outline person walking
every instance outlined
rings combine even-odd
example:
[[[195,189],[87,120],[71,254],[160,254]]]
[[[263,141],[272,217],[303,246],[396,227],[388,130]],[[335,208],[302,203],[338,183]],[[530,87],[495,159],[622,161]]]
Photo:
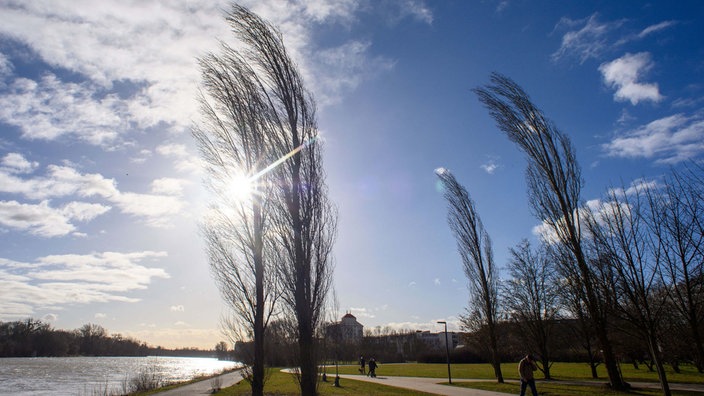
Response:
[[[369,371],[369,376],[372,377],[376,377],[375,369],[377,368],[377,364],[374,358],[371,358],[368,363]]]
[[[361,374],[366,375],[365,366],[365,358],[362,356],[361,355],[359,361],[360,365],[360,369],[359,370]]]
[[[521,384],[520,396],[525,396],[526,387],[530,385],[531,391],[533,396],[538,396],[536,388],[534,376],[534,372],[537,368],[534,357],[528,353],[519,363],[518,368]]]

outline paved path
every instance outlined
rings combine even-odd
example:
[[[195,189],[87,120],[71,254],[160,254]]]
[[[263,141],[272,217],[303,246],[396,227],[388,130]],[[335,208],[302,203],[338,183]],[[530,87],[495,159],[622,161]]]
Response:
[[[200,381],[199,381],[173,389],[157,393],[158,395],[175,396],[186,396],[199,395],[212,394],[213,382],[209,379]],[[239,370],[224,374],[217,377],[221,379],[220,387],[224,388],[232,386],[238,383],[242,378]]]
[[[497,392],[466,388],[447,385],[442,385],[443,382],[447,382],[447,379],[437,378],[411,377],[389,376],[380,376],[373,378],[362,375],[340,375],[341,378],[362,381],[378,383],[384,385],[420,391],[437,395],[456,396],[506,396],[506,393]],[[456,379],[452,382],[458,382]],[[474,381],[482,381],[480,380],[471,380]],[[495,380],[487,380],[492,382]]]
[[[506,393],[443,385],[446,379],[440,378],[409,377],[391,376],[380,376],[373,378],[362,375],[348,375],[344,374],[339,377],[345,379],[378,383],[384,385],[420,391],[437,395],[454,396],[506,396]],[[190,396],[211,394],[213,385],[212,380],[204,380],[171,390],[157,393],[161,396]],[[222,388],[232,386],[242,379],[239,370],[219,376]],[[669,387],[673,390],[684,390],[704,393],[704,384],[681,384],[671,383]],[[660,389],[659,383],[632,382],[631,385],[637,388],[643,388]],[[596,385],[603,385],[605,382],[591,381],[558,381],[565,384]],[[453,379],[453,383],[466,382],[494,381],[496,380],[463,379]],[[517,380],[506,380],[507,383],[516,383],[516,393],[518,393],[519,385]],[[333,382],[334,376],[328,376],[328,381]],[[538,380],[537,385],[540,391],[540,385],[544,381]]]

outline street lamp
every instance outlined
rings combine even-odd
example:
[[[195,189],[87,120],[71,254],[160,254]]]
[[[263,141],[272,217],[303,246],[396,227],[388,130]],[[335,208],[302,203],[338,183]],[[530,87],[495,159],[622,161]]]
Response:
[[[448,378],[449,384],[452,384],[451,376],[450,363],[449,349],[447,327],[447,322],[445,321],[439,321],[436,323],[440,324],[444,324],[445,328],[445,339],[446,353],[448,372]]]

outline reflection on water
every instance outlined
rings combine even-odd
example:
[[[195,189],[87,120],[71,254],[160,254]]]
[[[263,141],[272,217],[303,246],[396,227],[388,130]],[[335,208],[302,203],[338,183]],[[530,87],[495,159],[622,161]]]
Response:
[[[156,371],[165,382],[175,382],[186,381],[198,376],[212,374],[237,367],[238,363],[205,358],[151,357],[74,357],[70,358],[0,358],[0,395],[92,395],[98,390],[110,390],[116,392],[121,391],[124,382],[145,368]]]

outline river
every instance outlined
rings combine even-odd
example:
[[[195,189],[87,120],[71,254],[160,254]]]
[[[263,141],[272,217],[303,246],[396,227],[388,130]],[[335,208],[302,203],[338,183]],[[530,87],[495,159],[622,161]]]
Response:
[[[167,383],[187,381],[197,376],[218,373],[224,370],[237,367],[239,363],[207,358],[151,357],[71,357],[69,358],[0,358],[0,395],[58,395],[85,396],[102,395],[106,393],[117,394],[124,388],[124,384],[138,373],[147,371],[157,373],[158,377]]]

